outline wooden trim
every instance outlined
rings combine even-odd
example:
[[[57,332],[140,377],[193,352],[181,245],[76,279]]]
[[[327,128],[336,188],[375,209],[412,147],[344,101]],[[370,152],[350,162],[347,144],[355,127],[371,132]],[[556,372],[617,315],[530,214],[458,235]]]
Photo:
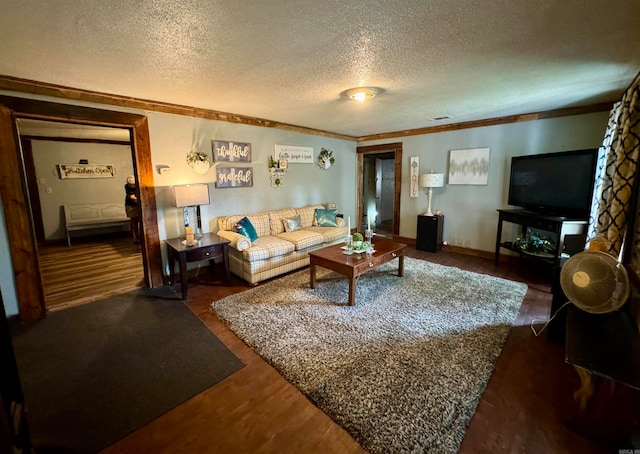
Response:
[[[161,252],[157,222],[157,215],[147,118],[141,115],[10,97],[0,95],[0,188],[12,262],[14,270],[20,315],[24,320],[33,320],[44,316],[45,301],[40,274],[37,248],[30,208],[25,197],[25,177],[22,171],[22,156],[18,145],[16,118],[30,118],[117,127],[129,129],[132,140],[131,144],[134,169],[140,189],[141,221],[145,232],[142,243],[142,253],[146,285],[152,287],[163,285]]]
[[[467,255],[480,257],[492,260],[494,260],[495,256],[495,252],[486,251],[456,246],[450,245],[443,246],[446,250]],[[505,255],[503,260],[512,260],[506,257],[511,257]],[[501,261],[503,258],[501,255]]]
[[[362,142],[436,133],[503,124],[585,114],[611,110],[614,101],[582,106],[530,113],[526,113],[450,124],[375,134],[357,137],[259,118],[207,109],[162,102],[81,89],[4,75],[0,75],[0,90],[5,90],[86,102],[90,102],[109,105],[178,115],[278,129],[351,141]]]
[[[0,104],[0,194],[3,206],[6,231],[11,255],[14,279],[20,315],[25,320],[35,320],[45,316],[44,291],[40,277],[41,273],[37,253],[35,233],[27,205],[28,201],[25,176],[22,170],[23,166],[23,160],[15,123],[15,116],[11,109]]]
[[[123,96],[76,88],[8,76],[0,74],[0,90],[6,90],[78,101],[89,102],[172,114],[262,127],[279,129],[306,134],[321,136],[351,141],[355,141],[355,137],[336,133],[259,118],[207,109]]]
[[[443,250],[445,250],[466,255],[479,257],[488,259],[493,261],[495,254],[494,252],[479,250],[475,249],[449,245],[443,246]],[[413,238],[406,237],[394,236],[394,241],[400,242],[415,247],[417,240]],[[512,262],[520,258],[516,256],[506,255],[500,255],[500,262]]]
[[[604,111],[610,111],[614,103],[613,101],[585,106],[558,109],[533,113],[529,113],[465,122],[400,131],[376,134],[365,136],[357,137],[355,141],[360,142],[378,140],[383,140],[409,136],[430,134],[458,130],[512,123],[537,120],[567,116],[572,116]]]
[[[357,170],[357,183],[356,214],[357,226],[362,225],[363,200],[362,200],[364,169],[364,155],[394,153],[394,202],[393,229],[392,233],[394,237],[399,234],[401,191],[402,187],[401,183],[402,175],[402,142],[395,143],[357,147],[357,162],[356,166]]]
[[[120,145],[129,146],[131,145],[129,141],[102,139],[79,138],[67,137],[43,136],[36,136],[20,134],[21,140],[27,139],[32,140],[50,141],[57,142],[80,143],[102,144],[111,145]]]
[[[140,195],[141,227],[143,233],[142,250],[144,260],[146,257],[146,262],[154,266],[144,266],[147,285],[154,287],[163,285],[162,263],[157,214],[150,143],[150,138],[147,117],[138,117],[134,124],[134,128],[132,132],[132,149],[135,150],[134,157],[134,172],[137,176]]]
[[[20,136],[20,140],[23,152],[24,166],[27,185],[33,221],[36,237],[38,244],[43,243],[45,238],[44,227],[42,217],[42,212],[41,201],[38,189],[38,185],[36,175],[35,163],[33,155],[32,142],[27,138]]]

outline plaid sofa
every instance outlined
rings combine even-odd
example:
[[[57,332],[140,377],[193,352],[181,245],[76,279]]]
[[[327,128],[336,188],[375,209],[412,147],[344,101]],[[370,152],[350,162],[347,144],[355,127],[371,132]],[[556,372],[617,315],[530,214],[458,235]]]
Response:
[[[230,271],[251,284],[255,284],[259,282],[305,266],[309,264],[308,251],[342,242],[347,234],[347,229],[342,218],[337,218],[338,227],[323,227],[315,225],[315,208],[325,208],[321,205],[312,205],[300,208],[295,208],[251,214],[231,215],[218,218],[218,235],[230,241],[229,255]],[[258,238],[253,242],[247,237],[236,232],[235,224],[246,216],[250,220],[256,231]],[[300,215],[301,228],[292,232],[285,232],[283,219]]]

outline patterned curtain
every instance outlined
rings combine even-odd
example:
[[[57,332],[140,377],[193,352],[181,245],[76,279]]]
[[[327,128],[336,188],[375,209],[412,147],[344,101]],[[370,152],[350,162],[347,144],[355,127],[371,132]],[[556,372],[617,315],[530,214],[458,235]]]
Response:
[[[589,223],[588,237],[593,238],[597,235],[602,235],[611,243],[610,252],[619,257],[623,247],[623,242],[630,215],[635,211],[631,204],[640,153],[640,72],[623,96],[621,101],[615,104],[610,114],[609,121],[603,144],[600,148],[592,207]]]

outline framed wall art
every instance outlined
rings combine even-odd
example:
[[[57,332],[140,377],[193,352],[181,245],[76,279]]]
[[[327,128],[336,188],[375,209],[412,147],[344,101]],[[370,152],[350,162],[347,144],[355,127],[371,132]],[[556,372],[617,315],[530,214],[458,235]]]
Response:
[[[239,162],[248,163],[252,161],[251,147],[251,143],[245,143],[228,141],[212,140],[212,145],[214,162]]]
[[[419,197],[419,187],[418,183],[419,175],[419,157],[410,157],[410,197]]]
[[[115,175],[115,169],[113,165],[101,164],[57,164],[60,179],[72,179],[103,178],[113,178]]]
[[[450,150],[448,185],[487,185],[488,181],[490,150],[489,148],[475,148],[473,149]]]
[[[285,145],[276,145],[274,147],[274,157],[275,161],[285,160],[289,163],[301,163],[314,164],[314,151],[313,147]]]
[[[216,176],[215,187],[218,188],[253,187],[253,174],[252,167],[216,167]]]

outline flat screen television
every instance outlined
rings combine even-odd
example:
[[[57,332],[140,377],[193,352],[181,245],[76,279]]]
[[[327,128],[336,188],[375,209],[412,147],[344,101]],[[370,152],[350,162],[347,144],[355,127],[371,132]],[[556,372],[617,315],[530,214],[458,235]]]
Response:
[[[509,205],[517,206],[536,213],[578,219],[588,219],[591,206],[591,199],[594,187],[595,173],[598,149],[573,150],[572,151],[512,157],[508,201]]]

